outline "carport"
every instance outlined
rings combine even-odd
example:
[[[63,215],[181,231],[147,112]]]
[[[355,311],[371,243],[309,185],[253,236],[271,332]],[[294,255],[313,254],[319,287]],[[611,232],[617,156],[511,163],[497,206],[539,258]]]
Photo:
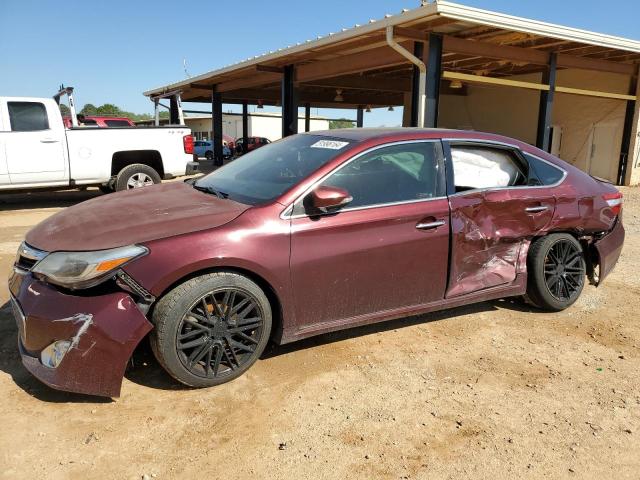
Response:
[[[172,98],[172,118],[179,122],[179,102],[211,102],[216,157],[222,159],[222,103],[243,105],[243,132],[247,131],[248,104],[282,106],[282,136],[297,133],[298,108],[304,107],[307,131],[311,107],[352,108],[356,110],[357,126],[361,128],[367,108],[403,106],[403,126],[445,127],[483,130],[508,135],[536,145],[590,172],[619,184],[636,184],[640,182],[639,150],[638,65],[640,61],[640,42],[483,10],[439,0],[380,19],[257,56],[223,68],[145,92],[152,100],[168,96]]]

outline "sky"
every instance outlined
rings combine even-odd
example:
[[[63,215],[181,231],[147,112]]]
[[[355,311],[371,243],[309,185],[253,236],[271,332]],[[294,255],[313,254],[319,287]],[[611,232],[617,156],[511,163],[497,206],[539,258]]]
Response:
[[[146,90],[202,73],[260,54],[348,27],[419,6],[420,0],[319,0],[314,1],[198,0],[179,2],[164,0],[110,0],[106,1],[0,0],[0,96],[52,96],[60,84],[75,87],[76,105],[113,103],[128,111],[152,114],[152,103],[141,93]],[[640,0],[518,0],[459,0],[466,5],[639,40]],[[396,108],[394,112],[376,108],[365,116],[365,126],[397,125],[401,124],[402,108]],[[315,109],[313,113],[334,117],[356,118],[353,111]],[[208,105],[186,104],[206,109]]]

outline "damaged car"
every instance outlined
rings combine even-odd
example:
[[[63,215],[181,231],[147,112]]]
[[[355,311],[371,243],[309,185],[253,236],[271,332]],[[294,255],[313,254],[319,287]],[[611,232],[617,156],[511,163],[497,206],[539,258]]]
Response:
[[[282,344],[330,331],[505,297],[520,297],[543,310],[560,311],[577,301],[587,280],[600,284],[616,264],[623,244],[622,195],[613,187],[526,143],[497,135],[434,129],[346,129],[295,135],[258,149],[196,181],[164,184],[86,201],[57,213],[30,230],[18,252],[9,284],[23,364],[33,375],[54,389],[118,397],[127,363],[139,342],[149,334],[153,352],[168,374],[189,387],[210,387],[238,378],[258,360],[269,341]]]

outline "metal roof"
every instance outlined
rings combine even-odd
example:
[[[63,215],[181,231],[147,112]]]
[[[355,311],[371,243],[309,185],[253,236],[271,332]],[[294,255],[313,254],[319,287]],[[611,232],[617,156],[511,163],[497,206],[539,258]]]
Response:
[[[370,21],[366,24],[343,29],[305,42],[259,55],[203,74],[146,91],[144,95],[151,96],[170,91],[188,89],[195,84],[205,83],[209,85],[239,77],[255,70],[260,65],[283,65],[287,63],[299,64],[314,60],[311,55],[321,58],[324,53],[339,49],[341,45],[350,52],[357,52],[358,39],[371,38],[371,46],[362,46],[362,51],[373,46],[383,46],[378,36],[387,26],[422,28],[452,36],[475,40],[489,39],[500,46],[513,44],[548,52],[547,46],[564,44],[572,54],[592,59],[612,59],[617,62],[634,63],[640,61],[640,41],[627,39],[504,14],[470,7],[446,1],[436,1],[411,10],[404,10],[394,15],[386,15],[383,19]],[[468,32],[481,32],[476,36],[468,36]],[[514,39],[518,40],[514,43],[509,43]]]

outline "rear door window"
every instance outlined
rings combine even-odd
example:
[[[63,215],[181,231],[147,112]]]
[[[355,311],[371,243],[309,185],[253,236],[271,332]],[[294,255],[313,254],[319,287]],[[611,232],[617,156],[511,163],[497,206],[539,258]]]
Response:
[[[540,182],[541,185],[553,185],[561,181],[565,174],[564,171],[548,162],[525,152],[523,153],[531,168],[535,173]]]
[[[512,187],[517,186],[525,186],[529,184],[527,170],[513,150],[477,145],[451,145],[451,153],[453,165],[454,181],[456,192],[475,189]]]
[[[8,107],[11,130],[17,132],[22,132],[48,130],[49,126],[48,118],[45,105],[39,102],[7,102]]]

